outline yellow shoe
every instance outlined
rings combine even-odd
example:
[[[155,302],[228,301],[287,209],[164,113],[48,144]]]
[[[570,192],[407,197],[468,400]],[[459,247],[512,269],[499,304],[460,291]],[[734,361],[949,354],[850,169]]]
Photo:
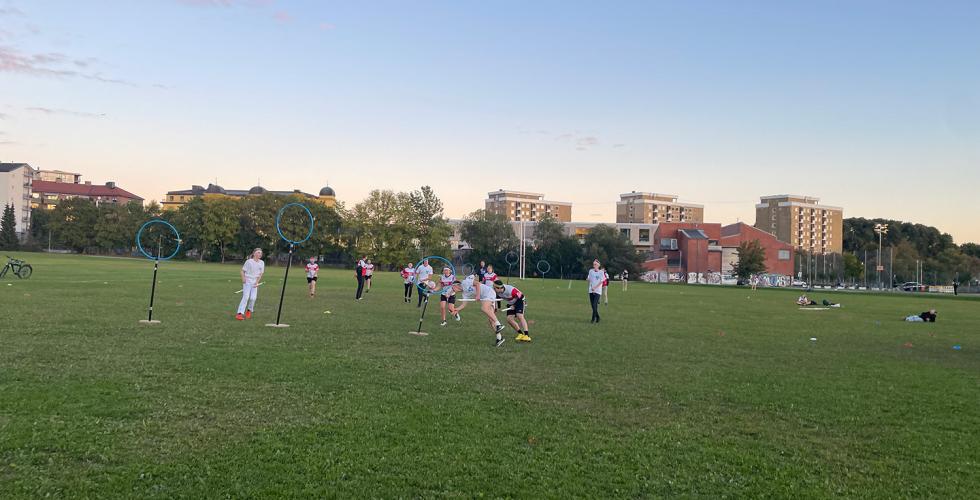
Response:
[[[531,342],[531,338],[530,336],[525,334],[522,334],[518,336],[516,340],[523,342]]]

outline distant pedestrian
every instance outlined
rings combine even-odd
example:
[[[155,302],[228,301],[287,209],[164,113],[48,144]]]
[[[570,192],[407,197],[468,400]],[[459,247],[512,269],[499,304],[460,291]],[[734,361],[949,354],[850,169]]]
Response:
[[[484,277],[487,271],[487,266],[485,262],[486,261],[481,260],[479,264],[479,267],[477,271],[478,280],[482,283],[485,282]]]
[[[316,257],[311,256],[307,265],[306,266],[306,275],[308,283],[309,293],[311,298],[315,297],[317,280],[318,280],[318,271],[319,267],[317,263]]]
[[[594,260],[592,269],[589,271],[587,279],[589,288],[589,295],[592,312],[592,318],[591,323],[600,323],[599,306],[602,295],[602,284],[605,276],[604,272],[600,270],[600,264],[598,260]]]
[[[608,290],[610,278],[608,273],[606,269],[602,267],[601,271],[603,275],[602,292],[604,299],[604,304],[608,306],[609,302],[608,299],[608,295],[609,291]]]
[[[621,276],[623,287],[623,292],[627,291],[628,287],[629,278],[629,274],[628,270],[624,269],[622,272]]]
[[[413,263],[409,262],[407,266],[400,272],[404,282],[404,302],[409,303],[412,296],[412,292],[415,287],[415,280],[416,270]]]
[[[960,284],[958,280],[956,279],[954,279],[952,286],[953,286],[954,296],[958,295],[958,288]]]
[[[367,259],[365,264],[364,273],[364,279],[366,284],[366,288],[365,293],[369,293],[371,289],[372,278],[375,267],[371,260],[372,259]]]

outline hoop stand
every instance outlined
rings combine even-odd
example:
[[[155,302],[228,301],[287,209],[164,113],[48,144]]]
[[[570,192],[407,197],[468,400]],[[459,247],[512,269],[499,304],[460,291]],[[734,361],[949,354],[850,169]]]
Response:
[[[420,336],[426,336],[429,334],[421,331],[421,329],[423,322],[429,299],[429,297],[427,294],[424,299],[422,310],[417,330],[409,332],[410,334]]]
[[[290,243],[289,247],[288,258],[283,283],[277,315],[275,323],[271,323],[264,325],[267,327],[284,328],[289,327],[289,325],[280,323],[282,308],[284,300],[284,296],[289,272],[291,265],[293,251],[294,247],[293,243]]]
[[[139,321],[140,324],[159,324],[160,320],[153,320],[153,310],[155,294],[155,289],[157,281],[157,276],[159,264],[159,257],[154,260],[154,265],[152,282],[151,287],[151,293],[148,311],[148,319]]]

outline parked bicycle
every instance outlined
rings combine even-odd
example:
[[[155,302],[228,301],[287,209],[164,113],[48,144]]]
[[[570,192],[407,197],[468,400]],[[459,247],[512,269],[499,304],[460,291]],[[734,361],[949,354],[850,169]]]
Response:
[[[0,271],[0,278],[3,278],[7,274],[8,270],[21,279],[28,279],[32,274],[33,268],[24,261],[7,256],[8,260],[5,266]]]

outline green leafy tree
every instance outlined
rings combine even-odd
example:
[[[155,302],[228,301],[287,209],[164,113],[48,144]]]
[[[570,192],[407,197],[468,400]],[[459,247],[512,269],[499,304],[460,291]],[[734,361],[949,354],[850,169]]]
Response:
[[[74,198],[61,201],[52,212],[51,227],[55,234],[60,235],[60,240],[64,246],[82,254],[88,249],[96,248],[96,225],[99,219],[99,209],[93,201],[80,198]]]
[[[582,273],[582,263],[580,259],[582,252],[581,246],[577,239],[566,234],[564,225],[549,215],[545,215],[538,222],[535,228],[534,237],[535,248],[533,258],[535,262],[533,270],[537,271],[536,266],[539,261],[546,261],[551,267],[550,275],[560,277]]]
[[[864,269],[864,264],[859,260],[857,256],[851,253],[845,253],[842,258],[843,262],[843,267],[844,277],[852,281],[855,281],[863,277]]]
[[[420,254],[433,255],[443,255],[448,256],[450,250],[448,241],[453,229],[443,215],[443,204],[430,186],[423,186],[418,190],[409,193],[408,200],[411,216],[409,224],[414,230],[417,236],[417,246]]]
[[[618,274],[627,269],[631,275],[637,276],[641,268],[643,256],[638,253],[628,238],[613,226],[601,224],[594,227],[586,236],[583,243],[580,261],[583,268],[590,268],[594,259],[599,259],[611,277]]]
[[[751,276],[755,274],[766,272],[765,255],[765,250],[758,240],[742,241],[737,247],[738,261],[735,265],[733,271],[740,281],[748,281]]]
[[[519,242],[510,224],[502,214],[481,210],[477,210],[465,218],[461,227],[461,238],[468,243],[471,249],[470,259],[474,262],[482,260],[499,268],[505,266],[505,257],[506,253],[517,247]]]
[[[16,231],[16,223],[15,210],[13,204],[5,204],[0,222],[0,250],[16,250],[19,246],[19,242]]]
[[[376,265],[390,266],[406,262],[415,257],[418,241],[416,230],[412,223],[412,215],[410,195],[406,193],[396,193],[390,190],[373,190],[366,199],[356,205],[350,214],[350,224],[355,228],[352,248],[356,256],[366,255],[373,260]]]

